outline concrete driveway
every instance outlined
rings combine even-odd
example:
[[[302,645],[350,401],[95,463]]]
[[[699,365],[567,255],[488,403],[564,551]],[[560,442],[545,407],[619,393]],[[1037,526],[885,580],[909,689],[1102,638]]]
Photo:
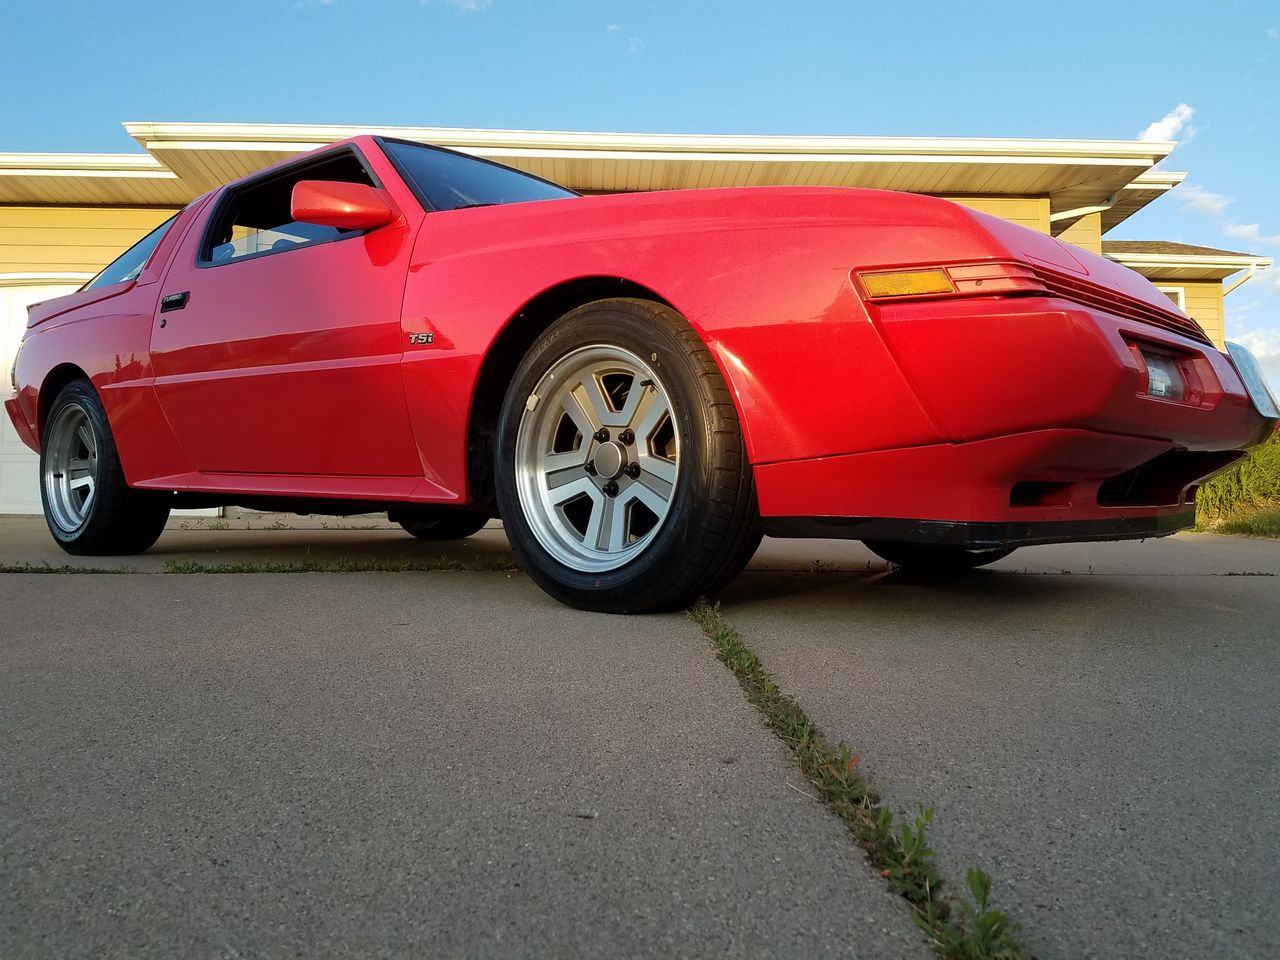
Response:
[[[180,529],[176,523],[144,558],[78,561],[52,548],[39,520],[0,520],[0,564],[127,566],[138,574],[0,575],[0,957],[549,956],[932,956],[902,904],[889,896],[840,825],[813,800],[789,756],[758,719],[695,626],[681,617],[615,618],[573,612],[545,598],[518,572],[163,575],[166,559],[239,564],[454,559],[464,566],[501,566],[508,555],[498,528],[453,547],[417,543],[395,529]],[[1165,542],[1024,550],[986,574],[930,583],[890,572],[855,543],[769,543],[723,599],[724,615],[827,732],[859,749],[872,784],[898,806],[934,805],[933,843],[945,875],[957,881],[972,863],[993,873],[997,897],[1040,957],[1260,957],[1280,952],[1277,804],[1280,653],[1280,543],[1183,536]]]

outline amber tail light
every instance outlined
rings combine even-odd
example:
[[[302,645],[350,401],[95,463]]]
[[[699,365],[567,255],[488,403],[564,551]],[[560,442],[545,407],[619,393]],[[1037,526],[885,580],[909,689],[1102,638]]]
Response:
[[[1017,263],[999,262],[978,263],[903,269],[861,271],[856,273],[861,288],[867,299],[874,301],[1047,292],[1047,287],[1031,268]]]

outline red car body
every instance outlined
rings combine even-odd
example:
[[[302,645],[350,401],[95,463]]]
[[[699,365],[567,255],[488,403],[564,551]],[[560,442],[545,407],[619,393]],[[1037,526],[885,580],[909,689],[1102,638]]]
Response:
[[[1189,525],[1194,484],[1229,463],[1273,425],[1257,411],[1236,368],[1166,297],[1135,273],[1062,242],[942,200],[900,193],[846,189],[760,188],[597,196],[427,213],[374,138],[360,137],[339,146],[361,154],[397,215],[391,223],[349,239],[215,267],[196,262],[202,229],[223,191],[199,198],[178,215],[136,280],[89,289],[33,307],[6,408],[24,442],[38,451],[46,405],[62,384],[86,374],[105,406],[129,486],[184,493],[183,504],[282,503],[319,512],[401,504],[492,504],[491,445],[497,406],[519,358],[542,328],[574,306],[616,295],[664,302],[686,317],[713,354],[738,409],[765,529],[778,534],[910,538],[972,546],[1148,536]],[[952,266],[956,295],[877,300],[867,295],[860,273],[918,266]],[[1150,395],[1140,346],[1169,355],[1198,383],[1182,402]],[[181,310],[163,307],[181,292]]]

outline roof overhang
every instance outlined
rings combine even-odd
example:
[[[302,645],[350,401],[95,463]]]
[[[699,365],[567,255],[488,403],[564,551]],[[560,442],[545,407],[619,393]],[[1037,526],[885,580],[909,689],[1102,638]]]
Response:
[[[88,154],[0,153],[0,202],[14,204],[86,204],[179,205],[188,201],[194,196],[175,173],[150,154]]]
[[[604,133],[409,127],[199,123],[125,123],[125,130],[155,157],[200,192],[304,150],[364,133],[431,143],[505,163],[582,191],[622,191],[787,184],[883,188],[944,195],[1049,195],[1055,209],[1103,202],[1163,159],[1175,146],[1170,142],[1021,139],[817,137]]]
[[[1153,280],[1196,280],[1219,281],[1239,271],[1249,269],[1259,270],[1269,268],[1273,263],[1273,258],[1247,255],[1227,256],[1120,253],[1103,251],[1106,257]]]
[[[1110,208],[1102,213],[1102,231],[1105,233],[1184,181],[1188,173],[1152,169],[1144,172],[1122,188]]]
[[[140,155],[0,154],[0,203],[181,204],[217,186],[304,151],[359,134],[373,134],[437,144],[514,166],[585,192],[600,192],[790,184],[891,189],[947,196],[1048,196],[1053,212],[1109,203],[1118,193],[1139,206],[1156,195],[1154,183],[1128,194],[1175,147],[1172,142],[1022,139],[741,136],[494,130],[425,127],[199,123],[127,123],[124,128],[148,153]]]

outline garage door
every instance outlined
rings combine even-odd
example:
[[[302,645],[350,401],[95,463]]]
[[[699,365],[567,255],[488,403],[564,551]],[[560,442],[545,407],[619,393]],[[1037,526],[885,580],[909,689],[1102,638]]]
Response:
[[[28,305],[72,292],[90,277],[86,275],[27,276],[0,275],[0,373],[5,379],[0,391],[9,396],[9,376],[16,349],[25,328]],[[0,411],[0,478],[0,513],[41,513],[38,480],[38,457],[21,442],[8,417]]]

